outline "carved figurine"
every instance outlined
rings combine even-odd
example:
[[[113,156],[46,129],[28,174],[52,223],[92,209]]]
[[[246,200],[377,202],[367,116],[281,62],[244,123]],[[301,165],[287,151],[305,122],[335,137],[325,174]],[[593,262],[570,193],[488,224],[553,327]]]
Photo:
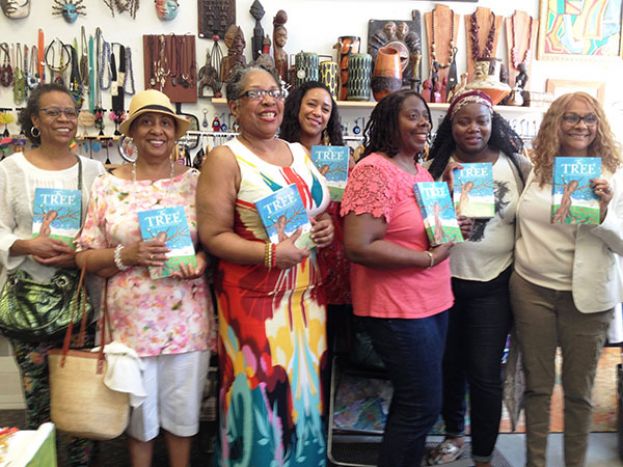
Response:
[[[228,49],[228,55],[224,57],[221,62],[221,73],[220,77],[221,81],[225,83],[228,82],[231,75],[237,68],[246,66],[246,60],[244,56],[244,48],[246,44],[243,31],[239,26],[231,25],[228,29],[225,35],[224,41]]]
[[[265,34],[262,44],[262,50],[260,55],[254,60],[253,64],[259,66],[263,67],[270,70],[275,70],[275,65],[273,57],[270,54],[271,41],[269,36]]]
[[[279,10],[273,19],[273,34],[274,54],[275,68],[282,81],[287,81],[288,75],[288,57],[284,47],[287,41],[288,35],[287,30],[284,25],[287,21],[287,13],[283,10]]]
[[[249,10],[252,16],[255,20],[255,25],[253,30],[252,45],[252,54],[253,60],[257,60],[262,50],[264,38],[264,31],[261,24],[261,20],[265,14],[265,10],[259,0],[255,0],[252,4]]]

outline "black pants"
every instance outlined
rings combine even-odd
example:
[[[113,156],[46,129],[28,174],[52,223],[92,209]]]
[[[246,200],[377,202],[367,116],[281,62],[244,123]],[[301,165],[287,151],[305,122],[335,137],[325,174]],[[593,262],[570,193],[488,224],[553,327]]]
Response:
[[[494,449],[499,429],[502,407],[503,386],[501,371],[501,361],[508,333],[512,323],[508,284],[512,268],[508,268],[496,278],[487,282],[471,281],[452,278],[452,284],[456,304],[450,309],[448,331],[443,366],[444,380],[443,385],[443,407],[442,414],[446,428],[446,434],[458,436],[464,434],[466,405],[464,398],[469,385],[472,449],[473,460],[484,462],[490,461]]]

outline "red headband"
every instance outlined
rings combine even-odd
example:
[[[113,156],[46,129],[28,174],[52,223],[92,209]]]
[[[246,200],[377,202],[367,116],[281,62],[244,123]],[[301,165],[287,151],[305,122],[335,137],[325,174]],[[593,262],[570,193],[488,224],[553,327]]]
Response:
[[[476,103],[484,105],[493,113],[493,105],[489,96],[484,92],[477,90],[470,90],[472,91],[467,91],[455,97],[449,107],[448,114],[452,120],[457,112],[466,105],[472,103]]]

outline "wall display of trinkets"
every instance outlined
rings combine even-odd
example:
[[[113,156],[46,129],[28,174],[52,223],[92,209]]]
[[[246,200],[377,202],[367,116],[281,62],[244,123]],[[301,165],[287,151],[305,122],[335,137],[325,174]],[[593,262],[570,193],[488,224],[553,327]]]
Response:
[[[192,103],[197,101],[197,75],[196,66],[195,35],[188,35],[162,34],[158,35],[143,35],[144,72],[145,89],[157,89],[168,95],[172,102],[183,103]]]

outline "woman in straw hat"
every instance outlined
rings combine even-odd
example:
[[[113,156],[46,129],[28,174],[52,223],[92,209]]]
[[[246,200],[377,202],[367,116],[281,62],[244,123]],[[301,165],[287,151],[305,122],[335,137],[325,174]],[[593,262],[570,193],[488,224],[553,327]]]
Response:
[[[141,405],[133,408],[128,429],[131,459],[134,466],[151,466],[153,442],[160,430],[164,428],[171,466],[187,467],[189,461],[191,437],[199,431],[199,407],[209,362],[211,302],[204,272],[208,263],[204,252],[196,253],[196,266],[183,264],[167,278],[151,279],[150,274],[163,268],[170,250],[158,234],[151,240],[142,240],[138,218],[139,212],[171,207],[183,206],[192,240],[197,245],[195,194],[198,171],[174,163],[172,155],[176,142],[188,129],[189,122],[176,114],[167,96],[155,90],[146,90],[135,95],[130,104],[129,116],[120,126],[121,133],[132,138],[137,149],[137,158],[134,163],[122,166],[95,181],[85,223],[79,242],[82,252],[78,254],[78,263],[101,276],[108,278],[107,305],[114,339],[135,350],[144,363],[143,380],[147,396]]]

